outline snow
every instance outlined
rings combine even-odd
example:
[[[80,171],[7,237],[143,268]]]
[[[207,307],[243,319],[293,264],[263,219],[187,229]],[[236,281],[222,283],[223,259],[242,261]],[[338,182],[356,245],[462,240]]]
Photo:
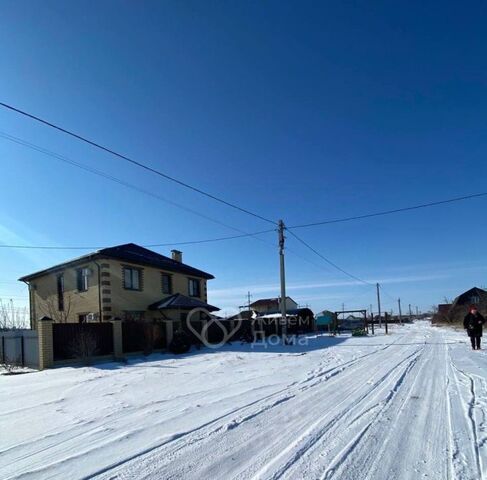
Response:
[[[487,477],[487,357],[485,351],[470,351],[465,334],[423,323],[394,327],[389,336],[364,337],[309,335],[307,345],[227,345],[219,350],[205,349],[182,356],[160,355],[131,359],[128,364],[105,363],[89,367],[68,367],[15,376],[0,376],[0,479],[76,479],[89,478],[112,479],[232,479],[288,478],[293,479],[445,479],[478,480]]]

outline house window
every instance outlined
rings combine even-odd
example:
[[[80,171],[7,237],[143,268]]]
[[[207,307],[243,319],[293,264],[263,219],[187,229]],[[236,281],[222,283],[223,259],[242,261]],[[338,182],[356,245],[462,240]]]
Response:
[[[165,294],[172,294],[172,277],[171,275],[162,273],[161,275],[162,283],[162,292]]]
[[[196,279],[188,279],[189,283],[188,284],[188,288],[189,296],[196,297],[200,297],[200,281]]]
[[[57,289],[58,309],[60,311],[64,311],[64,276],[63,274],[59,274],[56,278],[57,282]]]
[[[480,299],[479,296],[472,296],[470,299],[470,303],[473,304],[478,304],[480,303]]]
[[[81,269],[77,269],[77,290],[80,292],[87,291],[88,289],[89,283],[88,285],[89,269],[87,268],[79,268]]]
[[[141,270],[136,268],[123,267],[123,280],[124,284],[123,285],[125,289],[130,290],[142,290],[141,285]]]

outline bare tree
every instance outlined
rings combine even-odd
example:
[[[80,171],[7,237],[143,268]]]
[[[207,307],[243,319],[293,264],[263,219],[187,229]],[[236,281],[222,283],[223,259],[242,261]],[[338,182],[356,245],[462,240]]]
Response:
[[[16,307],[12,299],[5,303],[0,298],[0,330],[5,330],[25,328],[27,327],[28,310],[27,307]]]
[[[87,365],[91,363],[93,357],[96,353],[98,349],[97,346],[97,340],[95,336],[92,332],[86,331],[80,331],[73,340],[70,346],[70,351],[76,358],[80,360]]]
[[[69,319],[71,313],[74,307],[74,299],[73,294],[67,293],[64,295],[63,310],[59,310],[58,306],[59,307],[57,298],[53,298],[52,296],[46,300],[40,306],[40,310],[42,315],[46,315],[50,318],[56,323],[67,323]]]
[[[2,369],[5,371],[4,375],[14,375],[19,370],[22,368],[20,364],[20,360],[18,361],[6,360],[4,361],[0,361],[0,369]]]

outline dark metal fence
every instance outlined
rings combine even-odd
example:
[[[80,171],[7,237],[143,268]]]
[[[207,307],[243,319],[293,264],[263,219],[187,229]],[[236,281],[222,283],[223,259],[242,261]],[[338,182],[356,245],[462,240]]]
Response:
[[[113,328],[111,323],[86,323],[82,324],[70,323],[55,323],[53,326],[53,345],[54,361],[71,359],[83,357],[83,358],[102,355],[108,355],[113,353]]]
[[[125,353],[140,352],[149,353],[156,349],[161,349],[166,347],[166,333],[165,324],[161,322],[133,321],[124,321],[122,324],[122,338],[123,350]]]
[[[181,321],[181,328],[188,336],[192,345],[198,345],[202,344],[201,335],[203,324],[203,322],[199,320],[195,320],[190,322],[192,328],[190,329],[188,325],[186,320]]]

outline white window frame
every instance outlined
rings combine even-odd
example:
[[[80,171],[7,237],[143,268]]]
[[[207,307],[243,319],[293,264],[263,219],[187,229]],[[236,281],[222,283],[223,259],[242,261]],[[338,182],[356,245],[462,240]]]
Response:
[[[124,289],[128,290],[137,291],[142,291],[141,284],[141,269],[134,267],[123,266],[123,283]],[[133,273],[136,272],[136,275]]]

